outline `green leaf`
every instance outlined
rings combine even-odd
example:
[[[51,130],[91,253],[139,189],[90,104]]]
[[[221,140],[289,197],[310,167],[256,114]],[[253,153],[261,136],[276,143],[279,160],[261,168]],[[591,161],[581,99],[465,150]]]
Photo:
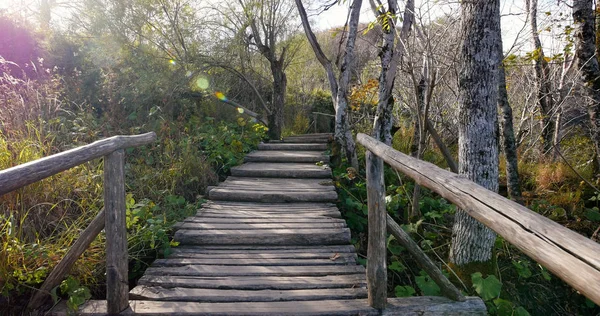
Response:
[[[477,272],[471,275],[473,286],[476,291],[485,302],[498,297],[501,291],[502,283],[493,275],[488,276],[487,278],[483,278],[481,272]]]
[[[596,222],[600,222],[600,212],[596,210],[592,209],[587,209],[585,215],[590,221]]]
[[[526,262],[520,261],[512,261],[513,267],[514,265],[518,273],[519,277],[526,278],[528,278],[532,276],[532,273],[528,266],[530,265]]]
[[[400,272],[402,272],[406,270],[406,267],[399,261],[395,261],[390,265],[389,264],[388,268],[393,271]]]
[[[414,288],[410,286],[396,286],[395,289],[395,293],[396,297],[408,297],[413,296],[416,292]]]
[[[526,309],[521,306],[520,306],[514,310],[514,316],[530,316],[530,314]]]
[[[440,289],[438,285],[428,276],[426,272],[422,271],[420,272],[421,276],[419,276],[415,277],[415,281],[420,290],[422,291],[424,295],[429,296],[436,296],[440,295]]]
[[[511,316],[513,312],[513,303],[507,300],[502,299],[498,298],[498,299],[493,300],[493,302],[496,307],[496,311],[497,315],[502,316],[506,315],[507,316]]]

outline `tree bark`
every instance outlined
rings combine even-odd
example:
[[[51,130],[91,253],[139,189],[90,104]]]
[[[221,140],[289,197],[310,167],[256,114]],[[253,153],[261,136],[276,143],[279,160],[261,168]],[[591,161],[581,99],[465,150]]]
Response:
[[[600,172],[600,68],[597,57],[595,56],[596,46],[595,40],[594,9],[592,0],[573,0],[573,18],[576,25],[575,39],[576,47],[575,56],[577,60],[577,65],[580,70],[582,80],[585,86],[588,97],[586,100],[591,128],[591,139],[594,145],[595,153],[595,166],[596,172]]]
[[[498,191],[498,137],[497,132],[498,70],[499,51],[496,46],[501,40],[499,0],[475,0],[461,2],[462,16],[461,31],[463,40],[460,58],[461,68],[459,78],[459,173],[471,180],[494,192]],[[457,210],[453,229],[450,262],[460,268],[472,263],[480,262],[487,263],[491,261],[495,235],[492,231],[471,217],[464,210]]]
[[[347,109],[348,105],[348,100],[347,95],[352,63],[354,56],[354,48],[358,25],[362,0],[356,0],[353,2],[349,25],[349,31],[338,85],[331,61],[324,54],[309,24],[306,12],[301,1],[302,0],[295,0],[307,38],[317,58],[326,71],[329,83],[335,110],[335,128],[334,137],[336,141],[341,147],[348,162],[357,170],[359,169],[355,143],[349,126]]]
[[[287,78],[284,71],[283,58],[271,62],[271,70],[273,77],[272,109],[271,113],[268,115],[269,127],[268,136],[269,134],[270,139],[280,139],[284,121],[283,114],[287,84]]]
[[[508,100],[508,95],[506,85],[506,77],[505,70],[502,59],[503,55],[501,42],[498,46],[499,48],[500,59],[498,72],[499,76],[498,82],[499,92],[498,96],[499,120],[499,127],[502,143],[502,148],[504,152],[506,160],[506,169],[505,169],[507,181],[508,194],[510,198],[522,204],[522,197],[520,185],[518,169],[518,162],[517,149],[513,124],[513,115],[512,108]]]
[[[405,52],[405,44],[411,29],[414,18],[414,0],[408,0],[405,7],[403,23],[398,44],[394,48],[394,42],[396,34],[396,24],[392,17],[396,15],[398,11],[398,5],[396,0],[388,0],[388,7],[387,16],[388,27],[382,27],[383,33],[383,43],[380,54],[382,68],[379,80],[379,95],[378,104],[374,121],[373,135],[376,139],[380,140],[386,144],[391,145],[392,138],[391,131],[393,123],[392,114],[394,99],[392,93],[393,88],[398,65]]]
[[[541,132],[543,144],[543,151],[544,155],[548,155],[553,147],[554,126],[552,119],[552,112],[554,108],[554,101],[552,97],[552,91],[550,77],[550,70],[544,54],[543,48],[539,37],[539,33],[537,25],[537,16],[538,0],[526,0],[528,16],[530,23],[530,27],[532,34],[532,44],[534,48],[533,56],[536,79],[536,86],[538,97],[538,106],[542,117],[541,124]]]

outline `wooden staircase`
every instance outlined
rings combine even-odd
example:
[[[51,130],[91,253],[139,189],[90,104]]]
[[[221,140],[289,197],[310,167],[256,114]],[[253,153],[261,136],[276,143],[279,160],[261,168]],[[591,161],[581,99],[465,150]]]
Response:
[[[350,242],[350,232],[336,207],[337,194],[331,178],[331,170],[326,166],[330,159],[324,154],[331,134],[313,134],[286,138],[282,141],[260,144],[258,150],[247,155],[245,164],[232,168],[230,178],[208,192],[209,201],[193,216],[178,224],[175,240],[180,243],[168,258],[156,260],[130,292],[130,310],[124,312],[148,315],[402,315],[443,314],[462,315],[485,314],[485,307],[479,298],[468,298],[466,302],[456,302],[440,297],[415,297],[389,300],[386,310],[380,312],[368,306],[365,273],[364,267],[357,264],[357,254]],[[107,301],[90,301],[80,308],[80,314],[105,314]],[[54,314],[63,314],[65,306],[54,309]]]

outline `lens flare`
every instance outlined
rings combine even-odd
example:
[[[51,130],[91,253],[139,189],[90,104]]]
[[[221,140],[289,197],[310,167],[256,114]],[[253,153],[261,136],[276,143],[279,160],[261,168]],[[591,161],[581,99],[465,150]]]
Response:
[[[243,114],[244,113],[244,109],[239,107],[238,106],[237,111],[241,114]]]
[[[176,65],[176,61],[172,59],[170,59],[169,62],[171,65]]]
[[[202,77],[198,77],[195,82],[196,86],[200,89],[205,90],[209,87],[209,82],[206,78]]]
[[[217,91],[216,93],[215,91],[215,95],[219,100],[223,101],[227,101],[227,97],[221,92]]]
[[[192,76],[192,72],[188,70],[186,73],[186,77],[188,77],[188,78]]]

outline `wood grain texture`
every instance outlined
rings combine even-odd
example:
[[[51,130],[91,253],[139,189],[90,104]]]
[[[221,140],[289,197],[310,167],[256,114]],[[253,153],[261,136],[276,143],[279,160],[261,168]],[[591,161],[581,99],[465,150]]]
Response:
[[[131,301],[131,312],[137,315],[163,315],[167,316],[212,315],[250,316],[279,315],[284,316],[299,315],[303,316],[322,315],[350,315],[373,316],[382,315],[379,311],[368,306],[366,299],[348,300],[295,301],[287,302],[249,302],[231,303],[166,302],[146,301]],[[487,310],[479,297],[468,297],[465,302],[455,302],[442,297],[409,297],[407,298],[393,298],[389,300],[390,309],[383,311],[383,315],[405,315],[411,316],[424,315],[447,315],[452,316],[465,315],[487,315]],[[89,301],[80,308],[80,315],[106,315],[106,301]],[[58,316],[66,315],[66,306],[63,302],[49,314]]]
[[[600,304],[600,246],[599,244],[544,217],[515,202],[509,200],[451,172],[442,169],[430,163],[418,160],[403,154],[364,134],[358,134],[358,140],[362,145],[384,159],[389,165],[414,179],[417,183],[430,189],[464,210],[471,216],[505,238],[509,242],[596,303]]]
[[[211,245],[272,245],[325,245],[348,244],[350,241],[350,231],[346,228],[338,228],[336,229],[277,229],[269,230],[265,229],[259,230],[214,230],[210,231],[190,230],[180,230],[176,232],[174,239],[182,244]]]
[[[329,157],[323,153],[316,151],[291,151],[273,150],[271,151],[254,151],[245,156],[244,161],[247,162],[292,162],[301,163],[299,162],[308,163],[316,163],[321,161],[325,163],[329,163]]]
[[[360,288],[308,289],[292,290],[238,290],[230,289],[226,290],[193,288],[175,288],[151,287],[142,285],[134,288],[130,293],[130,299],[142,300],[190,302],[196,301],[207,302],[266,302],[289,301],[326,300],[351,299],[366,298],[366,289]]]
[[[265,177],[288,178],[331,178],[331,170],[325,166],[317,166],[316,164],[304,163],[264,163],[250,162],[239,166],[231,168],[231,175],[239,177]],[[290,183],[294,183],[291,180]]]
[[[308,144],[302,143],[298,144],[294,143],[262,143],[258,145],[258,150],[273,150],[296,151],[313,151],[322,152],[328,150],[328,144]]]
[[[333,255],[330,257],[336,259],[324,258],[319,259],[313,258],[237,258],[233,259],[233,258],[180,258],[158,259],[154,261],[153,266],[158,267],[194,265],[208,265],[231,266],[259,265],[262,266],[306,266],[337,265],[356,265],[357,263],[353,257],[345,257]]]
[[[265,276],[317,276],[336,275],[364,273],[365,269],[359,265],[347,265],[333,266],[329,265],[323,266],[212,266],[188,265],[180,267],[151,267],[146,270],[146,275],[162,275],[185,276],[254,276],[258,277]]]
[[[20,165],[0,171],[0,196],[19,188],[38,181],[91,160],[102,157],[116,150],[139,146],[152,143],[156,140],[156,134],[153,132],[134,136],[117,136],[97,141],[88,145],[82,146]]]
[[[366,153],[367,166],[366,166],[368,210],[368,223],[367,274],[366,272],[369,293],[368,300],[370,306],[377,309],[382,309],[386,307],[387,289],[387,268],[386,264],[387,258],[386,235],[386,216],[385,191],[383,175],[383,160],[374,155],[370,151]]]
[[[108,314],[117,314],[124,310],[128,307],[128,262],[126,222],[125,188],[124,167],[125,154],[123,148],[105,156],[104,165],[104,197],[106,241],[106,279]]]
[[[249,259],[326,259],[335,261],[340,260],[344,260],[356,262],[357,257],[356,253],[350,252],[288,252],[266,251],[259,253],[203,253],[180,251],[174,251],[169,255],[169,259],[180,258],[216,259],[230,260]]]
[[[284,276],[263,276],[259,278],[254,277],[242,276],[212,277],[166,276],[144,275],[137,283],[143,285],[169,287],[183,287],[194,288],[217,289],[259,290],[269,289],[276,290],[310,289],[331,288],[365,288],[366,284],[364,274],[350,274],[346,275],[308,276],[282,277]]]

